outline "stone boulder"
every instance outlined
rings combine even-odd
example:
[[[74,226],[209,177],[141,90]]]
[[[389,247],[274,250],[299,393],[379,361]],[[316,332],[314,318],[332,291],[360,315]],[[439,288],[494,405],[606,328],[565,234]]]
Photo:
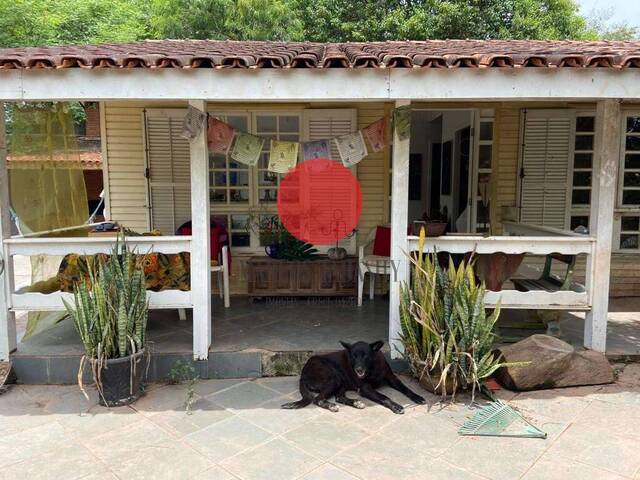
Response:
[[[495,375],[498,381],[509,390],[524,391],[576,386],[606,384],[614,382],[614,371],[604,354],[589,350],[575,349],[567,343],[557,338],[548,335],[536,334],[517,343],[499,348],[499,352],[503,357],[505,362],[531,362],[526,366],[500,368]]]

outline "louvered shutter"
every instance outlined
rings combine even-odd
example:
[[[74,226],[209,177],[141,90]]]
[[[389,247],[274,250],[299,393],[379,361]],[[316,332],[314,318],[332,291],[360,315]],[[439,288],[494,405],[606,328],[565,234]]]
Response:
[[[336,137],[357,131],[357,109],[309,109],[304,111],[303,119],[304,125],[304,141],[310,141],[328,139],[332,139]],[[349,254],[355,254],[356,250],[356,234],[351,237],[342,239],[338,244],[341,247],[345,248]],[[330,141],[331,151],[331,159],[335,161],[341,162],[341,160],[335,142]],[[339,199],[341,204],[351,204],[355,212],[356,202],[355,196],[351,196],[347,199]],[[325,252],[332,246],[319,246],[317,247],[321,252]],[[357,175],[355,165],[351,170],[356,177]],[[334,203],[339,200],[334,198]]]
[[[520,211],[520,222],[564,229],[566,225],[569,159],[571,151],[572,125],[573,125],[571,112],[564,110],[535,110],[524,112],[524,124],[522,154],[522,167]]]
[[[169,110],[165,109],[146,109],[145,116],[148,180],[151,227],[158,230],[165,235],[173,235],[179,226],[191,219],[190,190],[190,150],[188,141],[180,136],[183,119],[186,113],[184,109]]]

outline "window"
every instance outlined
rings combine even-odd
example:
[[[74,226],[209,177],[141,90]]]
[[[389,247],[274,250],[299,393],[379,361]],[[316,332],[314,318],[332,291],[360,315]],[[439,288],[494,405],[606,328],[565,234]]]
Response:
[[[296,115],[255,114],[255,134],[266,139],[263,151],[257,166],[257,203],[262,204],[275,204],[277,196],[277,188],[281,182],[282,175],[268,171],[270,144],[270,139],[286,141],[300,141],[301,137],[300,132],[300,117]]]
[[[589,229],[589,216],[592,186],[595,125],[595,117],[591,114],[582,114],[578,113],[575,120],[573,157],[571,165],[572,171],[571,182],[571,207],[569,225],[571,230],[581,227]]]
[[[261,245],[258,234],[248,227],[250,212],[258,210],[275,214],[276,210],[277,191],[282,175],[268,171],[270,140],[301,141],[301,115],[297,113],[240,112],[236,113],[213,114],[237,130],[255,134],[265,139],[263,151],[257,165],[252,167],[235,162],[230,155],[210,154],[210,203],[212,216],[223,221],[229,231],[231,247],[258,249]]]
[[[623,115],[623,130],[621,150],[621,163],[619,171],[618,196],[618,206],[616,214],[616,225],[617,239],[614,237],[614,245],[621,251],[630,252],[640,252],[640,113],[634,112]]]
[[[212,206],[212,210],[217,211],[220,205],[248,205],[250,201],[250,170],[248,166],[235,162],[228,156],[210,153],[209,158],[210,180],[210,201]],[[234,115],[221,115],[216,117],[238,130],[245,131],[249,131],[249,116],[246,114]]]
[[[640,215],[622,215],[620,219],[620,235],[619,248],[622,250],[636,250],[640,249]]]
[[[621,179],[619,203],[621,208],[628,207],[633,207],[640,208],[640,115],[629,115],[625,117],[625,131],[623,149],[623,162],[621,170]]]

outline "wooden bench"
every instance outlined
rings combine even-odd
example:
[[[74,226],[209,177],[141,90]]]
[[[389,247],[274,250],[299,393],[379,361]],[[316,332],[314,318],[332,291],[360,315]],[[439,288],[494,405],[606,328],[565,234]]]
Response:
[[[529,267],[527,270],[533,273],[531,277],[537,273],[541,274],[536,278],[531,278],[528,276],[524,278],[514,277],[511,280],[517,290],[525,292],[535,290],[543,290],[549,292],[572,290],[579,291],[583,286],[573,283],[573,275],[576,259],[575,255],[551,254],[546,256],[544,267],[541,272],[539,269]],[[552,273],[552,269],[554,261],[562,263],[566,265],[566,271],[562,277]]]

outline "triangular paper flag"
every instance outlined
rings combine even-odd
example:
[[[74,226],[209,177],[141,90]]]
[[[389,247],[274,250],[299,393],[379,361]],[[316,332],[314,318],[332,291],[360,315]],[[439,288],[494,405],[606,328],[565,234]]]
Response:
[[[283,174],[294,168],[297,162],[299,148],[299,144],[294,142],[271,140],[270,157],[268,166],[268,170],[274,172]]]
[[[303,161],[312,160],[321,158],[326,159],[331,159],[329,140],[319,140],[315,141],[304,142],[302,145],[302,155]]]
[[[208,130],[207,135],[209,151],[215,153],[227,155],[232,145],[235,134],[235,130],[227,124],[215,118],[211,117],[208,122]]]
[[[358,163],[368,154],[365,142],[361,132],[358,132],[338,137],[335,140],[342,162],[345,167],[351,167]]]
[[[240,163],[251,166],[257,165],[264,143],[264,139],[253,135],[242,132],[240,132],[237,137],[231,154],[231,158]]]
[[[373,152],[379,152],[383,150],[386,142],[386,120],[384,117],[364,128],[362,132]]]
[[[206,119],[206,115],[207,114],[192,106],[189,106],[187,113],[184,118],[183,123],[181,135],[184,138],[191,140],[195,138],[200,132]]]

